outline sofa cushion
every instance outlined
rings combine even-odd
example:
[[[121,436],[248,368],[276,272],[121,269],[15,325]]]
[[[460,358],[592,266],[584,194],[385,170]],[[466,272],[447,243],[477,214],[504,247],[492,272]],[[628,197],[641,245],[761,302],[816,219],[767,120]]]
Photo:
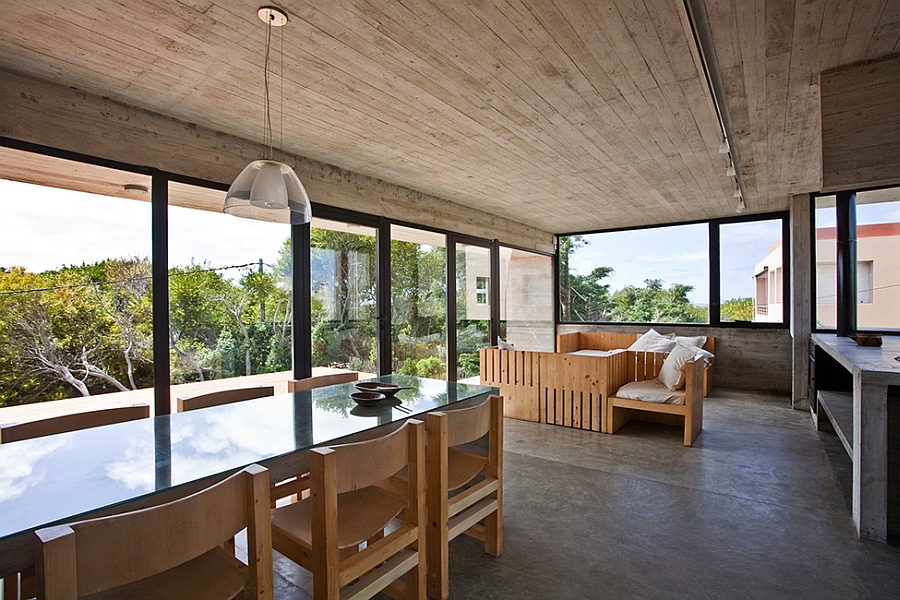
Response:
[[[661,335],[652,328],[636,340],[628,349],[631,351],[654,352],[659,352],[666,353],[671,351],[675,345],[674,334]]]
[[[615,394],[616,397],[656,403],[683,404],[682,394],[668,390],[662,383],[655,379],[649,380],[632,382],[624,385]]]
[[[699,349],[694,346],[690,346],[679,343],[672,350],[668,355],[665,360],[658,376],[659,381],[670,391],[674,391],[684,386],[684,376],[682,369],[685,363],[696,355]]]

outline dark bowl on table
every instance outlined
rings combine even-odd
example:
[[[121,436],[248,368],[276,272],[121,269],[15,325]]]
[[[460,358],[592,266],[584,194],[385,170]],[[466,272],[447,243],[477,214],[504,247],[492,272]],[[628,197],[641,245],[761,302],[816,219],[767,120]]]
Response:
[[[388,396],[395,394],[401,387],[395,384],[373,381],[368,382],[362,382],[355,384],[355,387],[362,392],[376,392]]]
[[[383,393],[371,391],[359,391],[350,394],[351,398],[361,406],[375,406],[380,401],[385,399],[386,397]]]

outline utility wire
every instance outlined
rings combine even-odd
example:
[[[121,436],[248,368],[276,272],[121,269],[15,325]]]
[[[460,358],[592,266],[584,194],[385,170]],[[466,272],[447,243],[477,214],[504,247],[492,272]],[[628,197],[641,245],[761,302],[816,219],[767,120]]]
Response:
[[[139,281],[147,281],[152,280],[151,275],[131,278],[99,282],[95,282],[65,285],[31,289],[20,290],[0,291],[0,295],[10,295],[41,292],[86,287],[95,287],[119,283],[125,283]],[[258,266],[259,261],[250,263],[205,269],[194,270],[187,272],[173,274],[169,277],[178,277],[192,275],[196,273],[203,273]]]

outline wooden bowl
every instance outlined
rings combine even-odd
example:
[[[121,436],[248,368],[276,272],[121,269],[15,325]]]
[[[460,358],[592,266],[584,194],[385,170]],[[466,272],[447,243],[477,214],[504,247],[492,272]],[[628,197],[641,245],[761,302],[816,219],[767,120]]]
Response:
[[[860,346],[875,346],[877,347],[882,345],[882,338],[881,334],[859,334],[850,337]]]
[[[385,396],[390,396],[396,393],[401,387],[395,384],[373,381],[368,382],[362,382],[355,384],[355,387],[362,392],[375,392],[383,394]]]
[[[375,406],[381,400],[385,399],[386,397],[383,393],[371,391],[358,391],[350,394],[351,398],[361,406]]]

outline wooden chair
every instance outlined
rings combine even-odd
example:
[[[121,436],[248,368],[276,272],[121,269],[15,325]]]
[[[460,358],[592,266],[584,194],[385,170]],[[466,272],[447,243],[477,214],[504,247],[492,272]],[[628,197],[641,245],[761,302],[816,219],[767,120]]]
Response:
[[[273,547],[312,573],[315,600],[359,599],[370,598],[383,590],[396,598],[425,600],[425,466],[424,423],[412,418],[394,432],[373,440],[310,450],[310,498],[272,510]],[[392,476],[407,468],[408,483],[397,481]],[[384,530],[396,517],[403,521],[386,536]],[[358,549],[364,541],[367,547]]]
[[[446,600],[449,595],[448,543],[462,533],[483,541],[486,553],[498,557],[502,551],[502,461],[503,439],[503,397],[494,395],[478,406],[426,414],[427,444],[427,503],[429,518],[428,547],[428,596],[438,600]],[[485,435],[489,436],[487,457],[477,456],[453,447],[477,440]],[[449,493],[473,481],[478,476],[482,476],[479,481],[451,497]]]
[[[288,392],[295,392],[304,391],[327,386],[358,381],[359,376],[359,372],[343,372],[331,374],[314,376],[307,378],[296,380],[288,380]]]
[[[137,404],[132,406],[103,409],[48,418],[36,421],[0,425],[0,443],[5,443],[79,430],[149,417],[150,413],[149,404]]]
[[[273,596],[273,575],[269,502],[269,477],[267,469],[252,465],[216,484],[190,496],[162,505],[132,512],[43,529],[36,532],[36,557],[39,600],[70,600],[109,590],[103,597],[130,598],[211,600],[215,598],[230,599],[242,592],[244,598],[271,600]],[[248,531],[248,566],[231,555],[219,545],[246,527]]]
[[[190,397],[179,397],[177,400],[177,412],[182,412],[237,402],[274,395],[274,386],[260,386],[248,388],[240,388],[224,390],[202,394]]]
[[[681,367],[685,377],[685,388],[671,393],[681,397],[681,404],[658,403],[618,397],[614,394],[608,398],[607,408],[608,412],[607,421],[609,425],[608,433],[614,434],[633,417],[652,422],[674,425],[683,425],[684,431],[683,445],[691,447],[702,429],[703,411],[703,378],[704,368],[703,361],[698,359],[690,359]],[[656,353],[628,352],[628,374],[624,382],[653,380],[659,374],[666,355]]]

